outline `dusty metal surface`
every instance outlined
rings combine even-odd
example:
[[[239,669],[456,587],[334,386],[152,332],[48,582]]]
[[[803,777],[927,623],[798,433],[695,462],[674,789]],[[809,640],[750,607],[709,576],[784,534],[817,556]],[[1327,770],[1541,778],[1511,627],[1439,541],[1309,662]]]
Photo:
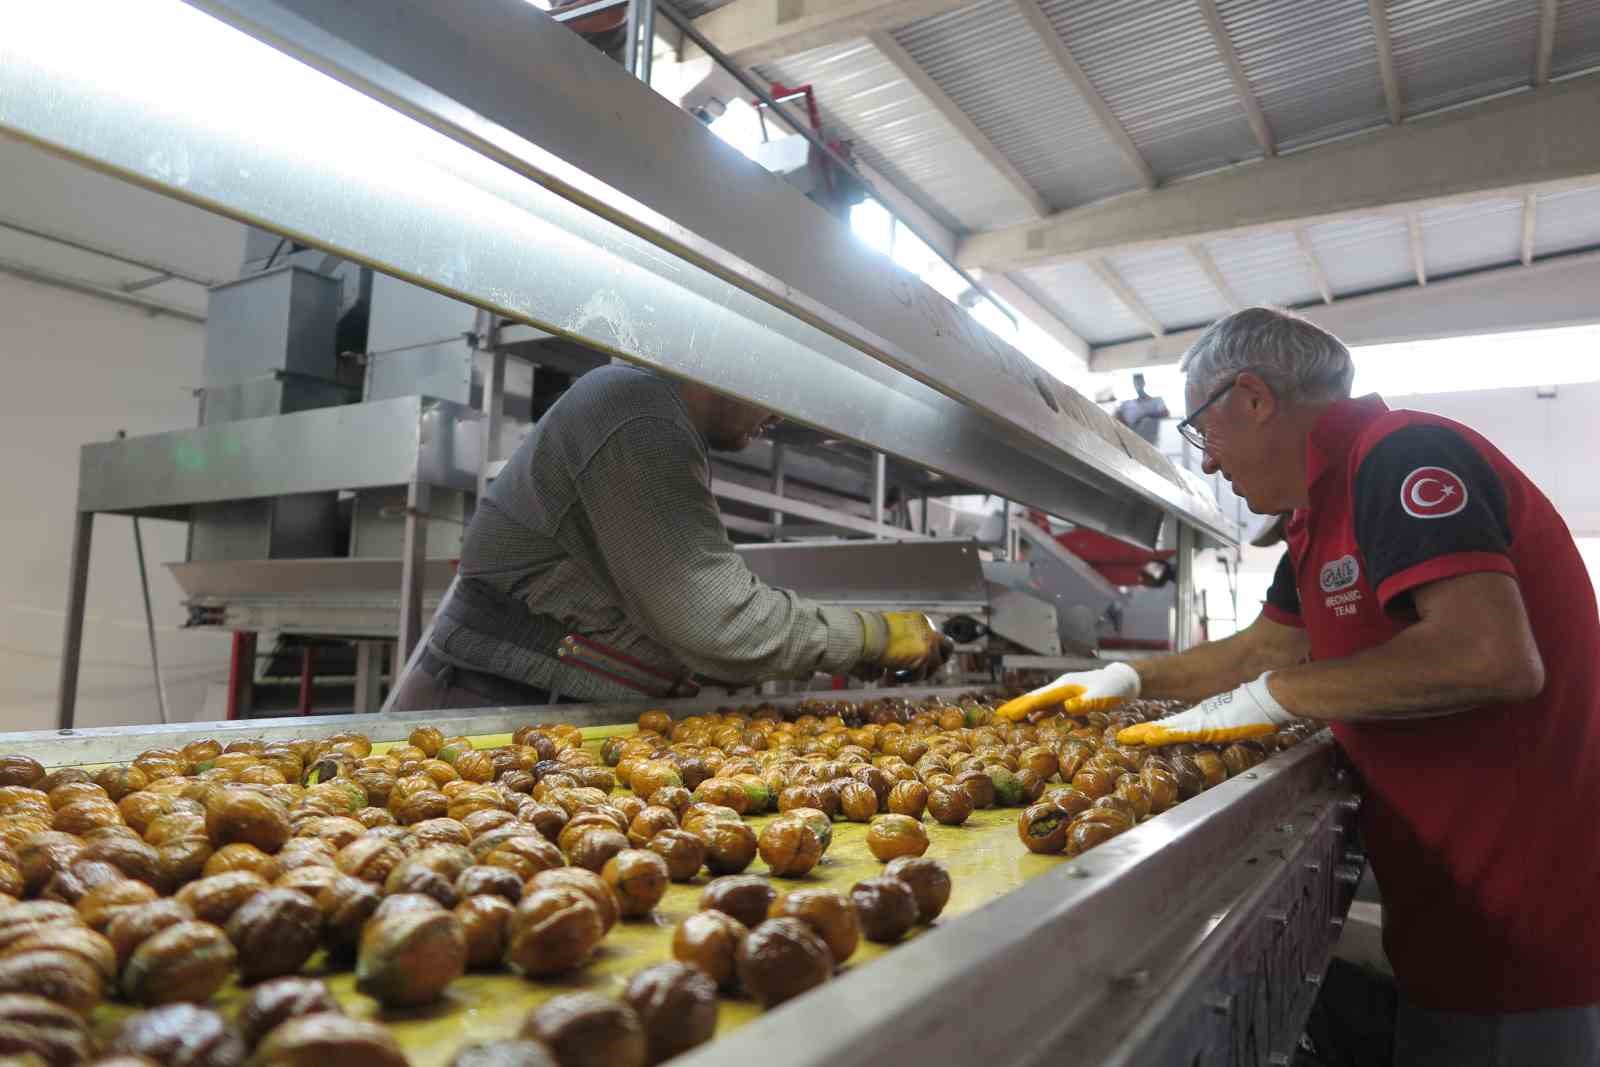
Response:
[[[338,77],[337,82],[172,0],[140,8],[141,70],[161,70],[160,79],[119,76],[116,23],[67,3],[38,8],[0,43],[0,128],[101,169],[642,364],[702,382],[952,477],[1147,544],[1163,511],[1231,537],[1216,507],[1180,486],[1163,459],[1128,453],[1106,417],[921,283],[865,252],[849,233],[597,54],[572,48],[570,33],[525,4],[505,2],[452,10],[448,26],[425,5],[220,2],[202,5]],[[57,44],[85,22],[95,26],[97,51],[63,51]],[[785,261],[758,266],[740,250],[754,232]],[[529,69],[562,70],[533,95],[516,88]],[[230,113],[224,122],[195,106],[224,93]],[[779,240],[769,234],[775,216],[788,220]]]

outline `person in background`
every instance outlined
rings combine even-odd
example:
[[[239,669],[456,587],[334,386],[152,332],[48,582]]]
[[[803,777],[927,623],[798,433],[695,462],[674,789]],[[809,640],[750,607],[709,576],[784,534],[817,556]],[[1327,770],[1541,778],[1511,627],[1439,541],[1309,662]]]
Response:
[[[429,638],[408,663],[385,710],[418,710],[549,703],[554,700],[626,700],[693,695],[699,678],[738,684],[823,674],[928,673],[942,664],[951,645],[922,613],[859,611],[817,603],[759,581],[733,549],[711,491],[709,451],[742,451],[772,420],[771,413],[697,385],[673,381],[646,370],[613,363],[582,376],[531,430],[478,505],[464,536],[456,582],[437,611]]]
[[[1387,407],[1378,396],[1350,397],[1354,365],[1340,340],[1292,313],[1252,307],[1209,326],[1183,358],[1189,412],[1179,429],[1258,515],[1288,512],[1286,550],[1259,620],[1234,636],[1173,655],[1068,675],[998,709],[1007,720],[1063,705],[1071,713],[1144,697],[1199,702],[1189,711],[1119,732],[1120,744],[1219,742],[1262,735],[1297,716],[1327,722],[1362,781],[1361,829],[1384,906],[1384,943],[1400,995],[1392,1047],[1396,1067],[1600,1063],[1600,836],[1593,811],[1600,791],[1600,626],[1593,587],[1568,527],[1540,489],[1482,434],[1445,418]]]
[[[1137,396],[1118,405],[1115,411],[1115,417],[1147,442],[1154,446],[1159,444],[1160,421],[1171,416],[1163,398],[1150,395],[1146,392],[1146,381],[1143,373],[1135,373],[1132,379]]]

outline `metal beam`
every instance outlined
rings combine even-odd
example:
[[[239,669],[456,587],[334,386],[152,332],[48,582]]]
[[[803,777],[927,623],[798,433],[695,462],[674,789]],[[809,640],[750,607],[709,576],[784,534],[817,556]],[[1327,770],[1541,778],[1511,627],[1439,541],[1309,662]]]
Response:
[[[1196,0],[1219,56],[1228,72],[1238,99],[1253,133],[1265,156],[1270,157],[1276,155],[1275,139],[1234,48],[1231,39],[1214,0]]]
[[[889,30],[965,7],[971,0],[808,0],[804,4],[789,0],[737,0],[694,20],[695,27],[742,68],[771,63],[806,51],[857,39],[875,32]],[[687,41],[682,52],[685,63],[705,53]]]
[[[1539,0],[1539,17],[1535,64],[1533,83],[1535,87],[1545,85],[1550,80],[1551,62],[1556,32],[1558,0]]]
[[[1340,299],[1329,305],[1313,305],[1299,310],[1305,317],[1339,336],[1348,345],[1371,345],[1480,334],[1600,323],[1600,306],[1593,294],[1600,291],[1600,251],[1541,259],[1528,266],[1518,265],[1436,280],[1424,288],[1415,286]],[[1198,328],[1170,333],[1163,337],[1096,347],[1089,365],[1095,373],[1174,363],[1203,330]]]
[[[1105,133],[1121,152],[1143,187],[1153,189],[1157,184],[1157,178],[1138,148],[1083,69],[1077,62],[1049,19],[1034,0],[1014,0],[1016,8],[1045,46],[1058,67],[1088,104]]]
[[[0,272],[39,284],[74,292],[142,310],[152,314],[165,315],[200,324],[206,321],[204,313],[87,280],[7,259],[0,259]]]
[[[1392,46],[1386,10],[1386,0],[1368,0],[1369,13],[1373,24],[1378,64],[1391,125],[1398,126],[1403,122],[1403,99],[1394,64]]]
[[[922,540],[919,536],[900,528],[787,496],[782,496],[718,478],[711,478],[713,496],[812,520],[829,526],[866,534],[882,539],[901,540]]]
[[[1409,211],[1533,189],[1548,191],[1600,184],[1600,122],[1600,75],[1588,75],[1470,107],[1413,119],[1403,125],[1141,193],[1131,193],[1061,212],[1047,220],[974,234],[962,241],[957,257],[965,266],[1005,271],[1069,260],[1084,260],[1137,248],[1252,233],[1285,231],[1313,222],[1378,215],[1402,216]]]
[[[1208,249],[1200,242],[1191,242],[1188,246],[1190,253],[1200,266],[1230,311],[1239,311],[1244,305],[1220,271]]]
[[[1052,211],[1041,195],[946,92],[887,31],[869,34],[868,40],[933,107],[955,128],[957,132],[1011,187],[1037,218],[1045,218]]]
[[[1521,261],[1525,266],[1532,263],[1535,249],[1538,197],[1534,192],[1524,194],[1521,237]]]
[[[1095,259],[1090,265],[1098,277],[1145,327],[1153,336],[1160,337],[1166,333],[1165,329],[1148,308],[1137,294],[1120,276],[1110,264],[1103,259]]]
[[[1056,312],[1026,287],[1026,283],[1007,275],[991,272],[980,272],[980,278],[984,285],[1070,352],[1086,365],[1090,347],[1087,341],[1074,331]]]
[[[799,422],[1131,540],[1149,543],[1164,512],[1226,540],[1234,535],[1212,499],[1174,478],[1163,456],[1128,452],[1112,419],[976,323],[973,317],[860,244],[846,228],[596,51],[573,48],[571,32],[522,0],[489,0],[440,12],[429,0],[147,0],[134,12],[83,0],[56,0],[0,38],[0,128],[114,175],[259,226],[671,376],[700,382]],[[113,62],[85,63],[69,41],[91,11],[102,39],[136,31],[150,48]],[[130,78],[140,64],[182,69],[176,80]],[[530,96],[525,73],[534,68],[563,71]],[[209,101],[199,88],[216,77],[237,93]],[[239,87],[281,81],[286,91],[266,97]],[[354,125],[370,135],[356,143],[337,133]],[[169,161],[180,150],[190,167],[176,173]]]
[[[1424,286],[1428,284],[1422,228],[1418,214],[1414,212],[1407,215],[1408,240],[1413,268],[1418,286]]]
[[[1325,272],[1306,232],[1302,229],[1295,229],[1296,240],[1305,258],[1307,265],[1313,276],[1319,292],[1325,304],[1333,303],[1333,294]]]

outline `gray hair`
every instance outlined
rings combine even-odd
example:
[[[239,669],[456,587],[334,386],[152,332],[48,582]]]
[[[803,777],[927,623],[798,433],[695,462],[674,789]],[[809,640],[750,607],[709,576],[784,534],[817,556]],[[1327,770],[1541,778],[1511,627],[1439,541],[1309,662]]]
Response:
[[[1346,346],[1335,336],[1292,312],[1272,307],[1249,307],[1219,320],[1207,328],[1182,357],[1180,368],[1202,393],[1208,393],[1247,370],[1257,373],[1278,393],[1295,403],[1320,403],[1349,396],[1354,376],[1353,362]]]

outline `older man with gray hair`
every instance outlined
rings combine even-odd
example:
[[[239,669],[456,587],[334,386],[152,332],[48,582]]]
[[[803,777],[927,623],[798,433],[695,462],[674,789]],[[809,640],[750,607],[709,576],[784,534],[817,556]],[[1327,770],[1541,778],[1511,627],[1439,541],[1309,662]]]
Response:
[[[1068,675],[999,709],[1009,719],[1063,706],[1068,714],[1144,697],[1197,701],[1191,711],[1122,731],[1122,744],[1218,742],[1263,735],[1295,716],[1326,721],[1364,781],[1363,834],[1386,905],[1385,947],[1401,994],[1394,1052],[1395,1064],[1600,1064],[1600,839],[1594,809],[1600,794],[1600,618],[1590,577],[1564,522],[1544,494],[1484,436],[1445,418],[1387,407],[1377,396],[1350,398],[1354,365],[1339,339],[1290,312],[1250,307],[1208,327],[1183,359],[1189,415],[1178,428],[1258,514],[1290,513],[1285,551],[1259,620],[1235,636],[1175,655]]]

